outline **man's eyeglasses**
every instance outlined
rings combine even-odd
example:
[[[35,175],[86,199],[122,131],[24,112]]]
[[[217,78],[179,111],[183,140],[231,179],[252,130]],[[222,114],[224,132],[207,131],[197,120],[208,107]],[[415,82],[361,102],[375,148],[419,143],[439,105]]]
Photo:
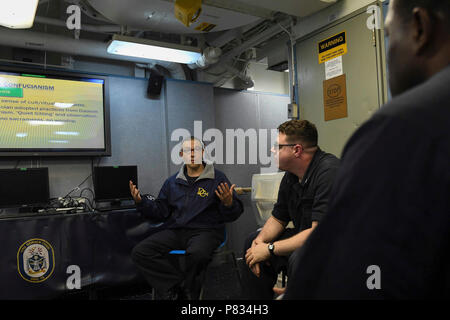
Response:
[[[275,142],[273,146],[274,149],[276,150],[280,150],[282,147],[287,146],[295,146],[298,144],[280,144],[276,142]]]
[[[197,152],[201,152],[203,150],[202,147],[194,147],[193,149],[191,148],[183,148],[182,151],[184,153]]]

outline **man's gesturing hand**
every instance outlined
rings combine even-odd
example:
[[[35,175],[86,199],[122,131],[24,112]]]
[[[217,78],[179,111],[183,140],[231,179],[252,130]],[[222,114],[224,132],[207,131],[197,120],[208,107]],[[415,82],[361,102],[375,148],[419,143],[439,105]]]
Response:
[[[229,208],[232,204],[233,198],[233,191],[235,187],[235,183],[229,188],[227,183],[221,183],[215,191],[216,194],[224,205]]]
[[[131,180],[129,182],[130,192],[133,198],[136,203],[140,203],[142,201],[139,190],[133,183]]]

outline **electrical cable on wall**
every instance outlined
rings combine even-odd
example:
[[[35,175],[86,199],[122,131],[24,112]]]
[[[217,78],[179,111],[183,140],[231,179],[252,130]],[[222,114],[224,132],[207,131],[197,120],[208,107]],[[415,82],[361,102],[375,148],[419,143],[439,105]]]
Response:
[[[288,108],[294,108],[297,110],[292,110],[293,115],[297,114],[298,115],[291,117],[299,119],[300,115],[299,108],[297,104],[297,97],[296,93],[297,83],[295,65],[295,59],[294,48],[295,40],[291,32],[288,31],[282,24],[278,23],[279,27],[285,32],[288,34],[290,41],[291,62],[290,71],[292,81],[291,94],[290,93],[291,99],[291,103]]]

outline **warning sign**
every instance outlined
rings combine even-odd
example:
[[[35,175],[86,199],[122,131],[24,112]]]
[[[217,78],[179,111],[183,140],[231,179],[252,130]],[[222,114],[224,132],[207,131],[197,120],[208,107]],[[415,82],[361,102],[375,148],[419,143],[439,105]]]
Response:
[[[330,60],[343,55],[347,53],[346,31],[340,33],[319,42],[318,45],[318,54],[319,64]]]
[[[347,110],[346,81],[346,77],[344,73],[343,75],[327,80],[323,81],[324,117],[326,121],[348,117]]]

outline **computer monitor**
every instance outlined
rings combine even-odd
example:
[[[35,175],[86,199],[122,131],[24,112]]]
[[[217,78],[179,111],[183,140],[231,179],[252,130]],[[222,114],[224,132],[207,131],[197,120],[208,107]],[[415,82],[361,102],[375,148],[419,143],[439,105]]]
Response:
[[[49,201],[49,183],[48,168],[21,168],[19,169],[0,169],[0,207],[7,208],[11,208],[25,206],[33,206],[46,205]]]
[[[100,167],[94,167],[94,183],[95,199],[97,202],[108,201],[113,201],[128,200],[132,199],[129,187],[129,181],[131,180],[138,187],[137,166],[102,166]]]

